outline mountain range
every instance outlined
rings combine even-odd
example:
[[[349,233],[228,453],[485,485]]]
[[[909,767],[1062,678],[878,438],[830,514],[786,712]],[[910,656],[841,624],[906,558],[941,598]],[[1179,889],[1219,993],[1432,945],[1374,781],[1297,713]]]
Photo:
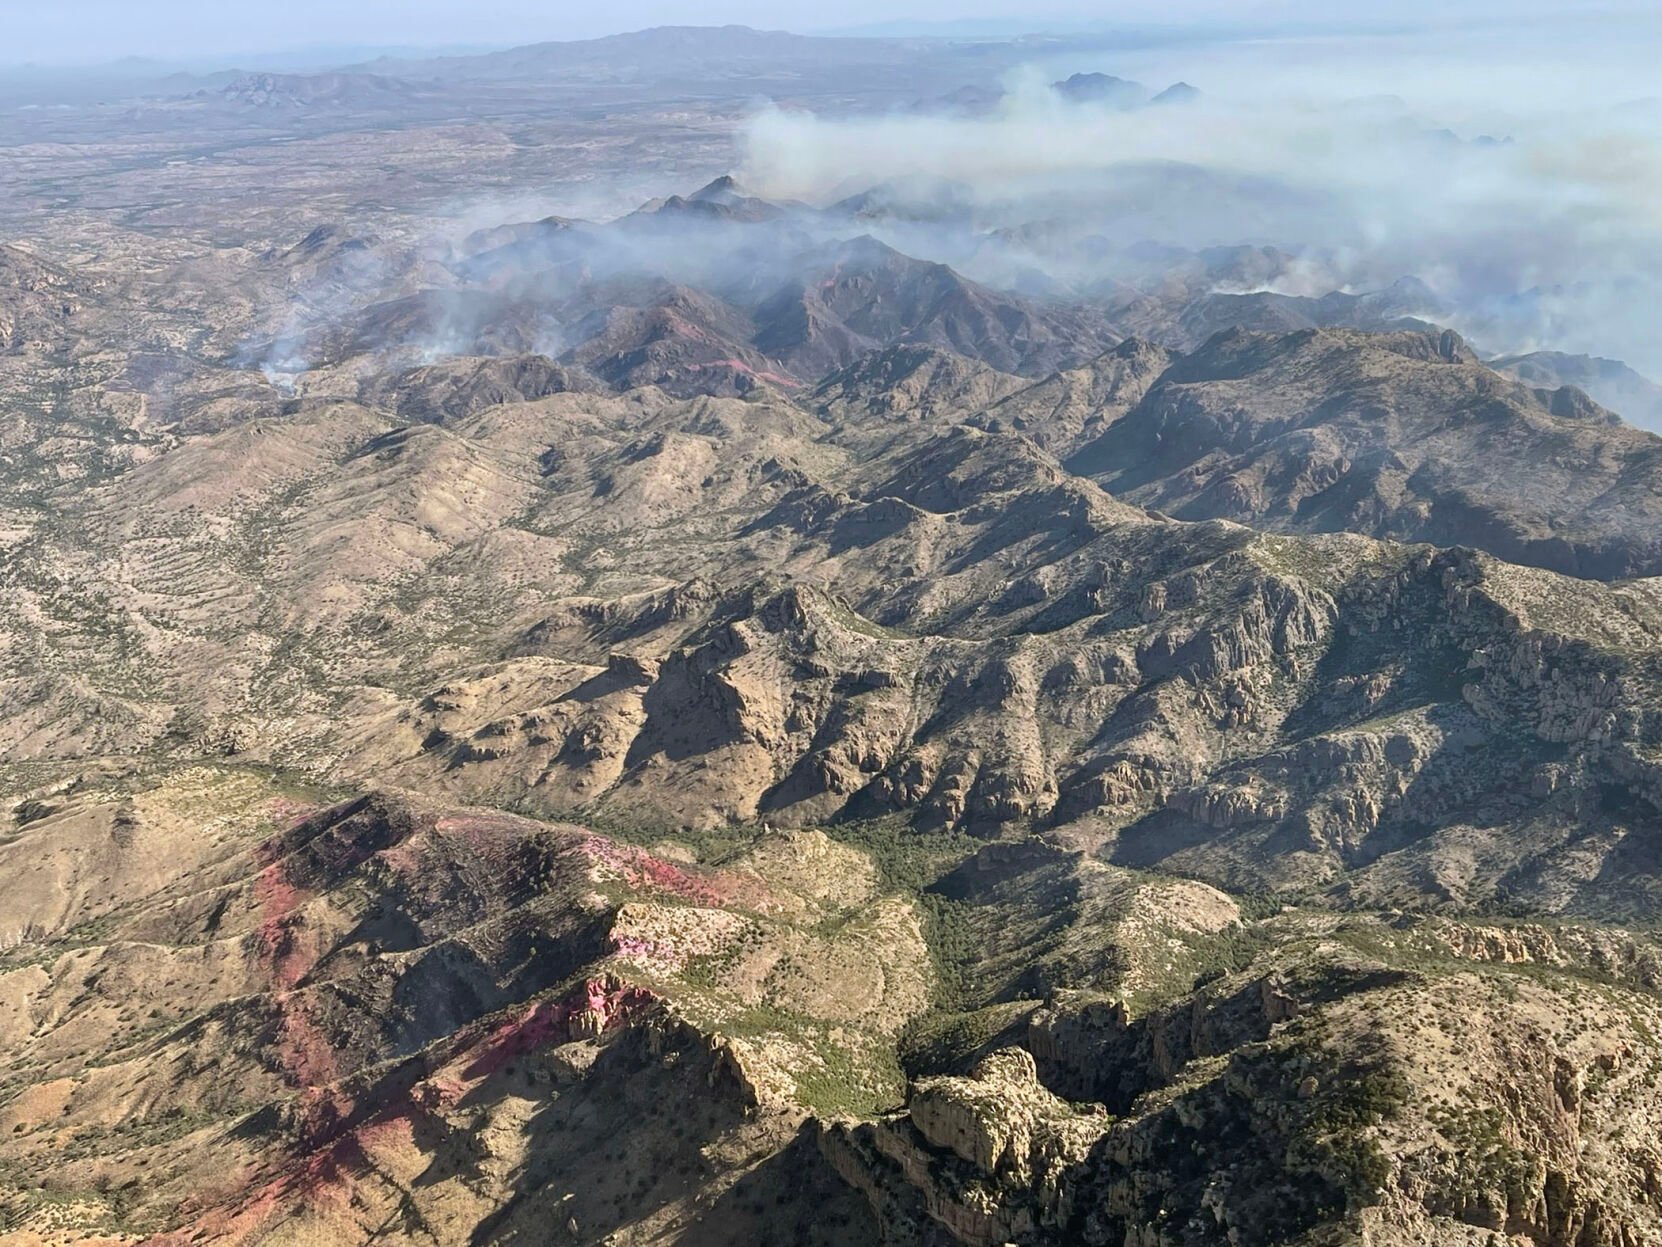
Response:
[[[949,183],[849,187],[822,206],[755,194],[734,176],[678,181],[677,130],[720,132],[732,98],[765,76],[900,108],[1015,54],[1010,47],[673,28],[610,40],[222,82],[208,95],[135,110],[130,125],[295,126],[294,142],[236,148],[313,181],[297,209],[278,185],[228,201],[166,189],[248,183],[247,166],[145,163],[0,256],[0,1241],[21,1244],[517,1243],[1172,1247],[1634,1247],[1662,1239],[1657,1032],[1662,1026],[1662,457],[1652,385],[1616,361],[1546,351],[1484,359],[1432,286],[1406,274],[1367,289],[1322,287],[1319,249],[1114,243],[1070,219],[991,225],[981,198]],[[358,203],[322,214],[316,150],[340,142],[362,164],[361,117],[407,98],[415,142],[384,140],[422,177],[461,152],[512,187],[537,143],[422,113],[461,81],[493,100],[557,74],[596,97],[557,119],[578,173],[651,164],[659,185],[616,216],[551,214],[546,200],[442,217]],[[1081,107],[1182,104],[1101,72],[1060,82]],[[1019,273],[1016,256],[1102,260]],[[651,87],[645,120],[615,102]]]

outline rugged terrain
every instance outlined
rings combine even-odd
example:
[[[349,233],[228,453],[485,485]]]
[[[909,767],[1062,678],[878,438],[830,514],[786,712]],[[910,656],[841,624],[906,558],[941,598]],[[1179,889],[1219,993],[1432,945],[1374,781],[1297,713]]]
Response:
[[[676,32],[312,75],[242,74],[129,105],[118,149],[154,140],[153,165],[86,162],[48,178],[41,147],[111,122],[105,103],[16,121],[17,237],[0,254],[0,1242],[1094,1244],[1135,1247],[1338,1243],[1628,1247],[1662,1241],[1662,950],[1653,931],[1662,891],[1662,440],[1641,428],[1644,381],[1611,362],[1547,353],[1483,361],[1412,278],[1370,292],[1270,293],[1300,258],[1270,246],[1146,250],[1110,284],[1007,282],[904,250],[919,205],[890,186],[812,206],[757,196],[726,174],[736,103],[772,75],[821,108],[895,107],[897,64],[914,99],[992,80],[1031,48]],[[574,161],[566,195],[644,167],[655,185],[616,214],[406,198],[424,166],[452,179],[496,161],[509,187],[552,159],[538,126]],[[270,159],[319,179],[383,146],[408,162],[376,182],[194,199]],[[1054,86],[1070,107],[1182,106],[1103,74]],[[225,147],[178,165],[165,143],[211,131]],[[539,114],[529,97],[557,69],[563,84]]]

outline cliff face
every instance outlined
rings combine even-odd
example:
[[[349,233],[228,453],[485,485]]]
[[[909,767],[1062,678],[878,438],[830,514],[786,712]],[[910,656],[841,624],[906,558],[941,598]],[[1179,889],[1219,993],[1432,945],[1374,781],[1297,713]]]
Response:
[[[1054,828],[1124,864],[1177,869],[1229,887],[1338,887],[1401,903],[1414,891],[1467,900],[1496,900],[1497,875],[1459,871],[1452,858],[1510,825],[1537,829],[1492,850],[1526,857],[1539,868],[1509,884],[1548,909],[1598,913],[1612,897],[1584,892],[1563,857],[1579,830],[1656,810],[1649,643],[1648,597],[1632,589],[1585,590],[1593,610],[1611,609],[1612,626],[1582,641],[1563,617],[1540,610],[1541,579],[1471,555],[1331,546],[1327,563],[1291,564],[1297,548],[1222,530],[1181,554],[1181,532],[1157,544],[1165,574],[1151,581],[1138,553],[1147,525],[1113,527],[1046,572],[1031,594],[1019,579],[998,603],[965,601],[958,636],[915,635],[915,612],[868,605],[879,626],[827,591],[799,586],[708,600],[654,665],[625,680],[571,678],[557,700],[498,719],[486,708],[413,714],[424,747],[396,765],[403,776],[470,787],[524,783],[528,798],[554,806],[584,800],[681,819],[721,816],[792,823],[889,812],[988,835],[1019,824]],[[1619,885],[1636,899],[1653,885],[1644,871]],[[1613,806],[1603,794],[1620,790],[1633,804]],[[695,740],[680,725],[703,724]]]
[[[1,1208],[18,1242],[142,1235],[159,1242],[369,1238],[392,1217],[417,1238],[504,1241],[553,1225],[573,1242],[750,1241],[1007,1244],[1426,1243],[1644,1244],[1657,1235],[1658,946],[1649,935],[1609,927],[1297,907],[1120,867],[1058,844],[919,832],[892,821],[818,831],[751,831],[644,845],[586,829],[385,793],[328,803],[244,771],[193,768],[134,792],[65,794],[0,854],[21,921],[0,952]]]
[[[919,1078],[904,1115],[823,1129],[820,1146],[840,1172],[867,1195],[890,1243],[925,1242],[935,1224],[964,1244],[1060,1242],[1157,1245],[1349,1242],[1454,1244],[1493,1241],[1624,1245],[1648,1242],[1662,1230],[1651,1193],[1659,1157],[1646,1126],[1657,1111],[1655,1059],[1644,1039],[1656,1017],[1654,996],[1615,983],[1588,994],[1582,966],[1552,976],[1495,974],[1452,955],[1437,963],[1420,954],[1427,933],[1415,927],[1355,921],[1306,929],[1257,964],[1138,1018],[1093,997],[1067,996],[1028,1009],[1024,1050],[1000,1050],[982,1059],[965,1078]],[[1081,1113],[1042,1088],[1034,1071],[1049,1085],[1112,1108]]]
[[[1007,1048],[985,1055],[965,1077],[942,1076],[920,1080],[912,1087],[905,1114],[862,1125],[834,1124],[823,1129],[821,1150],[844,1178],[867,1194],[889,1240],[904,1241],[919,1234],[918,1221],[907,1216],[904,1205],[917,1203],[958,1241],[981,1247],[1063,1231],[1075,1214],[1067,1174],[1084,1162],[1110,1125],[1102,1110],[1080,1112],[1047,1091],[1038,1080],[1033,1057],[1022,1048]]]

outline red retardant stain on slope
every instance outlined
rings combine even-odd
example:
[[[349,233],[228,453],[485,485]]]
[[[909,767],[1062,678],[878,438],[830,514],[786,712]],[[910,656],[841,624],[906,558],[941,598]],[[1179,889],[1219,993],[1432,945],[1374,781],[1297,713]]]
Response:
[[[558,1000],[541,1000],[492,1028],[459,1034],[431,1073],[378,1107],[358,1101],[333,1084],[339,1076],[339,1058],[313,1014],[311,994],[300,985],[316,964],[317,950],[306,937],[303,909],[315,893],[291,881],[281,840],[263,847],[254,887],[260,917],[255,951],[270,977],[278,1021],[277,1055],[287,1081],[301,1089],[296,1126],[296,1151],[276,1169],[266,1167],[246,1173],[241,1195],[219,1206],[180,1212],[193,1218],[178,1230],[146,1240],[148,1247],[180,1247],[203,1242],[240,1243],[269,1234],[273,1221],[299,1211],[352,1217],[359,1184],[374,1167],[377,1149],[408,1147],[415,1122],[461,1101],[476,1086],[516,1060],[544,1047],[616,1031],[660,1003],[655,993],[606,974],[584,980]],[[757,882],[744,875],[705,874],[585,832],[565,850],[616,872],[634,887],[659,889],[693,901],[718,903],[731,894],[756,892]],[[484,859],[490,860],[536,825],[510,817],[466,815],[441,818],[434,830],[466,843]],[[312,861],[347,869],[367,857],[357,845],[315,840],[309,845]],[[419,855],[403,842],[381,851],[407,867],[418,867]]]
[[[308,997],[295,989],[316,964],[316,951],[302,938],[300,910],[313,894],[289,882],[283,860],[270,860],[255,878],[254,891],[261,919],[256,934],[257,952],[274,988],[273,1003],[278,1015],[277,1057],[287,1083],[302,1090],[301,1112],[305,1121],[326,1118],[342,1111],[325,1087],[339,1076],[339,1064],[335,1051],[311,1013]],[[268,858],[278,849],[262,845],[261,856]]]
[[[730,880],[719,875],[704,874],[656,856],[645,850],[590,833],[574,849],[596,864],[612,870],[632,889],[657,889],[683,899],[714,906],[732,902],[740,889]]]
[[[560,1001],[538,1003],[517,1018],[499,1026],[484,1039],[481,1050],[463,1070],[462,1077],[471,1081],[492,1075],[513,1059],[545,1046],[598,1035],[622,1026],[632,1017],[656,1003],[657,997],[646,989],[608,977],[587,980]]]
[[[740,360],[728,358],[700,363],[692,363],[687,366],[696,370],[719,368],[726,368],[787,388],[801,388],[803,383],[797,380],[774,372],[756,369]]]
[[[356,1201],[357,1178],[371,1169],[373,1148],[409,1142],[412,1124],[405,1108],[363,1124],[295,1161],[289,1171],[258,1184],[240,1200],[205,1211],[180,1228],[143,1240],[143,1247],[180,1247],[204,1242],[234,1244],[255,1240],[279,1214],[303,1208],[312,1212],[339,1212],[348,1214]]]
[[[237,1201],[201,1212],[181,1228],[144,1240],[144,1247],[187,1247],[205,1242],[237,1244],[259,1237],[277,1216],[293,1211],[338,1212],[348,1217],[361,1202],[356,1188],[372,1169],[378,1151],[411,1146],[415,1122],[460,1101],[471,1087],[538,1048],[617,1030],[659,1003],[657,995],[607,975],[583,981],[558,1001],[542,1001],[480,1036],[460,1041],[447,1061],[429,1077],[413,1085],[396,1101],[328,1139],[307,1131],[316,1141],[309,1151],[294,1158],[285,1172],[261,1181],[259,1174],[248,1174],[252,1189]]]
[[[688,956],[671,943],[624,934],[613,933],[609,937],[609,945],[615,955],[669,968],[681,968]]]
[[[310,897],[309,893],[290,884],[285,876],[282,863],[278,861],[265,866],[254,879],[254,893],[261,920],[256,934],[260,959],[267,968],[274,986],[284,991],[293,989],[311,968],[311,958],[299,948],[295,928],[295,914]]]

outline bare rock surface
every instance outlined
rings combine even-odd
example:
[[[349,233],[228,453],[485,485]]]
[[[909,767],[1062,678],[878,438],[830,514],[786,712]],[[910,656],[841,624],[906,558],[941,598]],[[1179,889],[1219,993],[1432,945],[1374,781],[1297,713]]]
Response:
[[[775,97],[782,122],[1003,109],[1004,80],[1035,56],[1100,54],[1100,41],[818,38],[741,29],[671,28],[597,40],[324,70],[130,78],[0,82],[0,1241],[21,1247],[341,1244],[898,1247],[1645,1247],[1661,1241],[1662,555],[1653,386],[1619,362],[1546,350],[1489,359],[1445,327],[1470,315],[1383,261],[1338,289],[1345,258],[1296,238],[1189,248],[1135,237],[1149,201],[1292,211],[1296,189],[1169,161],[1118,168],[1085,213],[1046,195],[1042,213],[927,176],[838,189],[812,205],[745,183],[739,126]],[[1088,120],[1158,130],[1208,106],[1181,83],[1158,96],[1084,64],[1043,98]]]

